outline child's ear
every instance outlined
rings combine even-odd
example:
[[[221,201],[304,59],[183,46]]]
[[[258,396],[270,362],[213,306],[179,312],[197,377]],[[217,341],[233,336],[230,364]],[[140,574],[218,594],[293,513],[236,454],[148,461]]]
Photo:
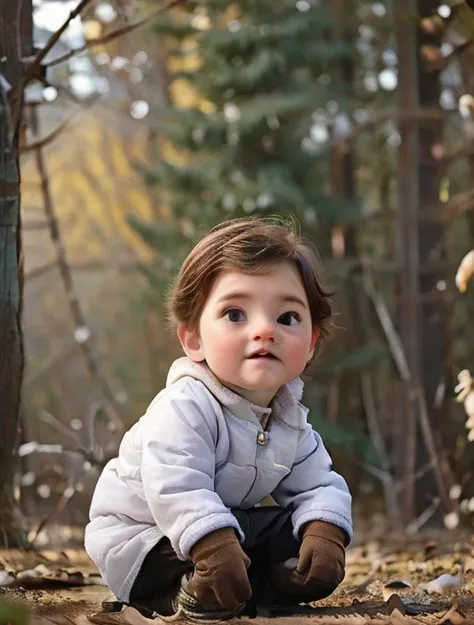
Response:
[[[205,359],[204,356],[202,346],[198,332],[190,329],[182,323],[178,325],[177,331],[177,335],[183,349],[188,357],[195,362],[201,362]]]
[[[320,337],[320,329],[316,327],[313,327],[311,341],[310,346],[310,350],[309,361],[313,358],[316,345]]]

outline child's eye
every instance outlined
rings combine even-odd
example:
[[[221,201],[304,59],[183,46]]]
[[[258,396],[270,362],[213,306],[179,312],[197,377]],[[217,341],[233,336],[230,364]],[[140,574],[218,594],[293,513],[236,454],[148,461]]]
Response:
[[[245,319],[244,313],[241,310],[237,309],[229,309],[225,311],[224,316],[228,318],[231,322],[239,322]]]
[[[278,323],[289,326],[298,323],[300,320],[300,316],[295,312],[286,312],[279,316],[278,321]]]

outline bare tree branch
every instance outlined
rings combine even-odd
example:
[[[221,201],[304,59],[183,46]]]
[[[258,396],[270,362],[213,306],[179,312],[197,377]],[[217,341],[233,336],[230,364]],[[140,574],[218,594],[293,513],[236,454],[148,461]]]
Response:
[[[71,21],[77,17],[81,12],[92,0],[82,0],[71,13],[64,23],[57,31],[53,33],[44,47],[33,57],[23,58],[23,73],[17,87],[19,93],[22,97],[16,98],[16,104],[12,111],[12,124],[17,133],[21,118],[20,113],[24,89],[29,82],[34,79],[42,80],[42,62],[45,57],[58,41],[69,25]]]
[[[151,21],[161,14],[183,3],[186,0],[172,0],[165,5],[161,7],[147,16],[133,23],[112,31],[101,37],[89,40],[88,42],[79,48],[77,48],[64,55],[44,65],[47,67],[51,67],[62,63],[96,45],[102,45],[111,41],[121,36],[131,32]]]
[[[456,195],[448,202],[441,207],[443,214],[443,218],[448,221],[465,213],[474,210],[474,190],[471,190],[464,193],[460,193]]]
[[[41,532],[57,515],[63,511],[76,491],[76,489],[72,483],[73,482],[69,482],[62,494],[56,502],[49,514],[40,522],[31,541],[29,542],[32,547]]]
[[[431,459],[428,463],[415,472],[414,477],[413,475],[413,480],[416,481],[420,479],[433,468],[433,462]],[[396,482],[395,488],[397,493],[400,492],[400,493],[405,489],[408,477],[400,481]]]
[[[39,277],[47,273],[51,270],[57,268],[57,262],[58,261],[54,260],[40,267],[36,267],[25,274],[25,283],[27,279],[34,279]],[[49,222],[47,225],[48,229],[50,227]]]
[[[94,94],[85,98],[81,98],[75,95],[72,90],[61,84],[56,83],[49,80],[43,77],[39,81],[46,87],[51,87],[55,89],[59,94],[64,96],[73,102],[82,106],[83,107],[90,105],[95,104],[100,101],[100,96]]]
[[[407,534],[414,534],[418,532],[429,520],[435,513],[439,506],[441,502],[441,498],[435,498],[428,508],[409,524],[406,528]]]
[[[29,71],[30,75],[34,74],[36,69],[38,70],[44,58],[59,40],[62,35],[68,27],[71,21],[77,17],[92,0],[81,0],[77,7],[72,11],[62,26],[55,32],[51,36],[44,47],[38,53],[29,67]]]
[[[470,39],[459,45],[454,47],[452,51],[444,57],[442,62],[443,68],[446,68],[453,59],[462,54],[471,46],[473,45],[474,41],[473,39]]]
[[[45,137],[36,142],[23,146],[20,153],[25,153],[37,150],[45,147],[56,139],[69,124],[75,114],[72,114],[62,122],[49,134]]]
[[[397,499],[397,494],[394,480],[390,468],[390,463],[388,454],[385,443],[378,421],[371,374],[364,371],[361,375],[361,388],[363,405],[367,420],[368,429],[381,464],[385,478],[383,482],[384,488],[384,493],[387,509],[391,519],[397,528],[401,528],[402,522],[400,508]]]
[[[65,359],[77,348],[77,343],[72,341],[64,347],[62,347],[60,351],[50,356],[41,363],[41,367],[38,369],[33,371],[26,376],[23,382],[24,386],[27,386],[33,383],[44,374],[49,372],[54,367],[60,363]]]
[[[42,148],[38,147],[35,151],[37,169],[39,173],[46,217],[49,224],[51,239],[55,248],[57,264],[67,296],[71,317],[76,328],[88,328],[84,315],[74,288],[71,271],[67,259],[65,247],[61,234],[51,195],[49,181],[43,155]],[[124,431],[124,426],[117,410],[117,403],[113,392],[108,383],[101,374],[97,356],[90,342],[90,336],[77,342],[82,352],[87,370],[91,378],[104,400],[104,405],[112,422],[116,425],[119,433]],[[31,125],[33,134],[39,134],[39,123],[37,106],[30,107],[31,115]]]
[[[48,225],[47,221],[43,220],[32,220],[25,223],[24,221],[23,226],[23,231],[34,231],[44,229],[48,227]]]
[[[45,411],[42,411],[39,416],[42,421],[52,427],[58,432],[70,440],[84,459],[89,461],[93,465],[102,469],[104,464],[102,458],[98,458],[92,451],[82,444],[75,433],[50,413]],[[94,410],[94,415],[97,413]]]
[[[58,453],[74,453],[79,455],[93,466],[101,470],[110,459],[116,455],[116,450],[114,447],[104,449],[96,442],[94,433],[95,423],[101,408],[104,406],[99,402],[94,402],[91,406],[88,414],[83,421],[85,425],[89,441],[89,446],[83,444],[72,430],[47,411],[42,411],[39,416],[42,421],[52,427],[59,433],[69,439],[75,446],[75,450],[60,449]],[[108,454],[109,451],[113,452]]]
[[[21,153],[31,152],[45,147],[59,137],[65,129],[72,121],[78,115],[83,112],[86,108],[99,100],[101,97],[96,95],[81,103],[81,107],[74,111],[53,130],[50,134],[36,142],[23,146],[21,150]]]
[[[90,261],[82,263],[69,263],[69,268],[74,271],[102,271],[115,270],[121,272],[131,272],[138,271],[146,267],[147,264],[140,262],[133,262],[114,263],[106,261],[96,260],[98,261]],[[25,281],[35,279],[57,267],[57,261],[53,261],[42,266],[30,270],[25,276]]]
[[[441,499],[448,510],[453,510],[453,502],[448,495],[439,457],[430,423],[423,391],[419,384],[413,379],[402,343],[386,305],[381,295],[374,290],[369,270],[365,267],[364,280],[365,290],[373,305],[383,331],[386,337],[392,356],[400,375],[406,386],[409,402],[415,404],[414,411],[418,419],[426,448],[430,457],[437,484],[439,494]]]

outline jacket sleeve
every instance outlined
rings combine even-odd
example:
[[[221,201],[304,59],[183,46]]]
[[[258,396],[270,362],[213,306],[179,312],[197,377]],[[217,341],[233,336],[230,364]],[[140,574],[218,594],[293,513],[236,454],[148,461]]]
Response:
[[[351,496],[346,482],[339,474],[332,470],[332,462],[320,436],[305,419],[305,424],[300,436],[295,461],[290,472],[279,484],[272,495],[276,502],[283,507],[293,506],[294,511],[292,517],[295,538],[299,539],[300,528],[306,523],[313,520],[325,521],[341,527],[347,534],[350,542],[353,533],[351,513]]]
[[[168,537],[174,550],[180,559],[189,559],[190,550],[197,541],[210,532],[225,527],[234,527],[244,540],[243,534],[235,517],[225,505],[214,489],[215,463],[215,450],[218,427],[214,409],[211,405],[200,408],[195,399],[184,396],[164,397],[151,408],[152,414],[142,438],[142,452],[141,475],[145,496],[154,520],[163,534]],[[210,416],[208,421],[205,414]]]

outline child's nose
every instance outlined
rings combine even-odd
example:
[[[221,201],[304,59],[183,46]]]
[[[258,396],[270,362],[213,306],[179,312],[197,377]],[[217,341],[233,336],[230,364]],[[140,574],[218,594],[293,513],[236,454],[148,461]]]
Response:
[[[268,320],[260,320],[255,326],[253,332],[253,340],[268,341],[275,341],[275,325]]]

